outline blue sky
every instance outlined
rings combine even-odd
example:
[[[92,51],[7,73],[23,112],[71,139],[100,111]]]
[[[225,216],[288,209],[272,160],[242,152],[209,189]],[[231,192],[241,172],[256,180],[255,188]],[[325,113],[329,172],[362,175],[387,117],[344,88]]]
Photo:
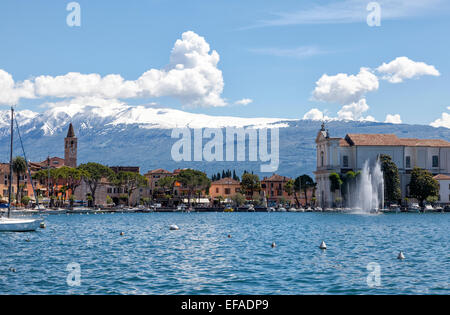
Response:
[[[85,74],[97,73],[102,76],[118,74],[126,80],[136,80],[149,69],[165,69],[170,62],[171,49],[184,32],[191,31],[203,38],[221,56],[217,68],[222,71],[224,86],[219,94],[227,105],[201,105],[203,97],[194,105],[180,96],[169,93],[155,97],[155,92],[149,96],[133,97],[123,100],[130,104],[139,104],[152,102],[197,113],[251,117],[268,117],[301,118],[314,107],[333,119],[344,106],[364,99],[365,112],[354,119],[370,116],[378,121],[384,121],[387,114],[399,114],[404,123],[429,124],[450,111],[450,68],[448,59],[450,44],[448,38],[450,7],[446,1],[433,0],[427,1],[407,0],[379,1],[381,8],[381,27],[369,27],[366,22],[366,6],[370,1],[349,0],[339,1],[321,1],[201,0],[179,1],[164,0],[152,1],[137,0],[123,1],[79,0],[81,11],[81,27],[69,27],[66,23],[68,1],[45,1],[5,0],[0,3],[0,68],[11,75],[16,83],[44,75],[55,77],[74,72]],[[362,67],[368,67],[378,78],[378,88],[369,89],[356,99],[345,102],[333,101],[332,97],[313,97],[316,83],[324,74],[334,76],[338,74],[357,75]],[[398,57],[406,57],[413,62],[424,62],[427,66],[434,67],[439,74],[420,73],[395,84],[381,78],[384,74],[375,72],[377,67],[393,61]],[[41,103],[55,101],[60,97],[47,96],[19,99],[19,109],[45,110]],[[235,104],[241,99],[251,99],[252,103],[245,105]]]

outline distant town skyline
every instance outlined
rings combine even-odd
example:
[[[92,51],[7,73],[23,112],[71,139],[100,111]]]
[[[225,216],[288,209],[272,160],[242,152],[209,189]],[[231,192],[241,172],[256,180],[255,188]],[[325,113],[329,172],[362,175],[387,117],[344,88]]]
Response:
[[[38,113],[55,106],[67,106],[75,102],[106,109],[119,103],[134,105],[148,104],[205,114],[222,116],[360,120],[440,126],[450,128],[449,74],[448,53],[450,44],[446,40],[450,7],[444,0],[420,1],[393,0],[376,2],[380,7],[380,26],[369,26],[366,20],[371,11],[367,10],[368,1],[353,0],[323,1],[313,4],[309,1],[204,1],[196,0],[183,3],[171,1],[140,1],[132,4],[101,1],[77,1],[80,8],[80,26],[67,25],[68,16],[74,12],[68,1],[57,2],[47,1],[30,2],[20,1],[2,1],[0,5],[0,32],[4,48],[0,52],[0,110],[17,103],[17,110],[29,109]]]

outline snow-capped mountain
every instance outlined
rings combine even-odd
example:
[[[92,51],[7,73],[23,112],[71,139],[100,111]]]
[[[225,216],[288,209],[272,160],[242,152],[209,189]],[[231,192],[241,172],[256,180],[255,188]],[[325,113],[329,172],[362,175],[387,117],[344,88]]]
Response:
[[[16,112],[16,116],[19,124],[25,128],[23,134],[35,130],[41,130],[45,136],[53,135],[63,130],[69,122],[78,124],[80,129],[89,129],[101,127],[109,128],[132,125],[135,125],[145,129],[201,128],[248,127],[261,128],[288,127],[288,121],[296,121],[292,119],[270,118],[243,118],[227,116],[212,116],[201,114],[196,114],[169,108],[163,108],[155,106],[131,106],[121,103],[98,104],[94,106],[80,104],[73,100],[65,106],[52,106],[46,111],[42,113],[38,113],[26,110]],[[9,126],[10,122],[10,115],[9,110],[0,111],[0,129]]]
[[[235,169],[239,174],[245,170],[259,172],[261,162],[174,162],[171,156],[172,145],[179,139],[171,139],[172,128],[215,128],[252,126],[256,128],[267,128],[280,127],[279,174],[289,176],[296,176],[303,173],[311,173],[315,168],[315,138],[320,127],[321,121],[272,118],[248,118],[211,116],[191,113],[179,110],[154,106],[130,106],[120,103],[109,103],[105,106],[89,106],[78,104],[73,100],[66,106],[49,106],[47,111],[36,113],[26,110],[16,112],[28,158],[35,161],[43,161],[48,155],[64,157],[63,145],[69,123],[73,123],[78,140],[78,163],[94,161],[109,165],[133,165],[140,166],[142,172],[157,168],[164,168],[170,170],[187,167],[200,169],[210,174],[216,173],[225,169]],[[327,127],[333,136],[343,137],[348,133],[394,133],[402,137],[431,138],[450,139],[450,129],[416,125],[397,125],[373,122],[339,121],[329,121]],[[8,161],[8,149],[10,116],[8,110],[0,111],[0,146],[5,149],[0,151],[0,161]],[[20,147],[16,141],[14,154],[21,154]]]

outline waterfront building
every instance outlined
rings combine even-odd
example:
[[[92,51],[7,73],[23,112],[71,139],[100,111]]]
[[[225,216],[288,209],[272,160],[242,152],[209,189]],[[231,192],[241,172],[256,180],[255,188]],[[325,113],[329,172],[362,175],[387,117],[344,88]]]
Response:
[[[439,198],[438,203],[443,204],[450,204],[450,175],[440,174],[439,174],[434,177],[439,183]]]
[[[9,163],[0,163],[0,194],[1,194],[0,198],[3,202],[8,200],[9,192],[10,167]],[[21,189],[20,197],[28,196],[31,200],[35,200],[33,189],[27,173],[19,175],[19,189]],[[17,178],[18,174],[13,173],[12,184],[12,196],[15,198],[18,191],[17,182]],[[38,181],[34,180],[33,183],[38,189],[44,188],[40,186]]]
[[[233,197],[237,194],[241,192],[241,187],[240,182],[231,178],[224,178],[219,180],[212,182],[209,190],[212,201],[216,200],[220,196],[224,198],[223,202],[231,202]]]
[[[315,174],[317,185],[317,202],[322,207],[333,207],[333,199],[330,187],[329,175],[333,173],[344,174],[350,171],[358,171],[362,170],[366,161],[373,165],[381,154],[389,155],[398,168],[400,177],[402,198],[408,197],[409,193],[408,188],[410,181],[412,169],[416,166],[429,171],[435,175],[439,174],[450,175],[450,142],[438,139],[422,139],[400,138],[393,134],[348,134],[343,138],[331,137],[324,124],[318,134],[316,140],[317,155],[316,159],[317,163]]]
[[[294,195],[289,196],[289,195],[285,190],[285,185],[291,178],[275,174],[274,173],[271,177],[264,177],[261,183],[261,196],[265,196],[267,200],[268,205],[274,205],[278,204],[283,201],[285,202],[294,203]]]
[[[154,169],[156,170],[151,170],[144,174],[148,181],[149,191],[150,195],[153,195],[158,188],[158,182],[161,178],[170,177],[168,176],[173,176],[175,175],[171,172],[163,169]]]

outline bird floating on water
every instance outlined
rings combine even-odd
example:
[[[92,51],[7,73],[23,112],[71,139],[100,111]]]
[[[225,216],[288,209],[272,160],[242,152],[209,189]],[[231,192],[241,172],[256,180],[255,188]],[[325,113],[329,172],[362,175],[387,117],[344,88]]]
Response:
[[[327,249],[327,246],[325,242],[323,240],[321,244],[319,247],[320,249],[325,250]]]
[[[179,227],[176,225],[170,225],[170,230],[175,231],[179,230]]]
[[[406,259],[405,258],[404,254],[401,250],[400,253],[398,255],[397,259],[402,260]]]

